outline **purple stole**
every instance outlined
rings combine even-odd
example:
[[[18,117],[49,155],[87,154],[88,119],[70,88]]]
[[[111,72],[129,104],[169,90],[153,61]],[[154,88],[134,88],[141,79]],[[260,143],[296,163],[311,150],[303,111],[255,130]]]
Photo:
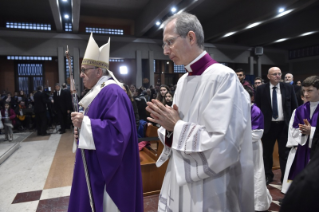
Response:
[[[251,120],[252,130],[260,129],[264,129],[264,117],[260,109],[254,104],[251,107]]]
[[[293,180],[306,166],[309,162],[310,158],[310,156],[309,139],[308,139],[305,145],[302,146],[298,144],[298,146],[294,160],[289,173],[288,178],[289,180]],[[296,109],[294,121],[293,126],[295,128],[299,128],[298,124],[302,124],[304,123],[303,119],[307,119],[309,123],[310,123],[312,127],[316,127],[318,114],[319,114],[319,109],[318,105],[313,114],[312,118],[310,118],[310,102],[307,102]]]
[[[188,76],[198,76],[202,74],[207,68],[216,63],[217,63],[216,61],[212,59],[208,53],[207,52],[204,56],[190,66],[192,70],[192,72],[188,72]],[[171,148],[172,142],[173,135],[169,138],[165,137],[165,144]]]

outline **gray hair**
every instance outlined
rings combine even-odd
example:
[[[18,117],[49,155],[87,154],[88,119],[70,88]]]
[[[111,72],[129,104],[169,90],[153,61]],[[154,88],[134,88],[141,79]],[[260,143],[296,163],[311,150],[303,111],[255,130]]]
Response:
[[[103,68],[101,68],[102,70],[103,75],[105,75],[105,76],[109,75],[109,73],[107,69]]]
[[[201,24],[195,15],[190,14],[186,12],[181,12],[170,17],[166,20],[163,22],[164,29],[168,23],[176,19],[176,22],[175,29],[178,35],[185,38],[187,35],[189,31],[193,31],[195,33],[197,40],[197,45],[202,49],[204,49],[204,32]]]

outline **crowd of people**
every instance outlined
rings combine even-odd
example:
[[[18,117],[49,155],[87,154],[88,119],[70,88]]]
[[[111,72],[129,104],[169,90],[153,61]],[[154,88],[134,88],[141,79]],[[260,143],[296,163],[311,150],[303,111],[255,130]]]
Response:
[[[62,83],[64,85],[56,84],[54,91],[49,88],[45,88],[41,86],[36,88],[38,89],[26,95],[22,89],[20,92],[15,92],[13,97],[10,92],[3,91],[0,102],[1,116],[3,126],[1,130],[1,133],[5,134],[5,140],[13,141],[13,132],[33,131],[36,130],[38,136],[48,135],[47,130],[50,128],[56,128],[60,126],[59,130],[60,134],[65,133],[65,129],[70,129],[71,125],[70,113],[72,110],[71,95],[66,83]]]

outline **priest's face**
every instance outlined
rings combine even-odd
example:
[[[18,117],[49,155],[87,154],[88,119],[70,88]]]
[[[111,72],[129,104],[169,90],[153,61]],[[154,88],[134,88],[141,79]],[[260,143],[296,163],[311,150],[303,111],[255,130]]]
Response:
[[[99,74],[99,68],[93,66],[87,65],[82,65],[81,67],[81,71],[80,76],[83,80],[83,84],[86,88],[91,89],[98,81],[100,77]]]
[[[163,46],[164,54],[169,56],[170,59],[177,65],[187,65],[192,61],[189,57],[187,53],[191,51],[191,47],[187,41],[187,37],[185,38],[184,38],[177,34],[176,30],[175,29],[175,20],[173,20],[167,24],[164,30],[163,35]]]

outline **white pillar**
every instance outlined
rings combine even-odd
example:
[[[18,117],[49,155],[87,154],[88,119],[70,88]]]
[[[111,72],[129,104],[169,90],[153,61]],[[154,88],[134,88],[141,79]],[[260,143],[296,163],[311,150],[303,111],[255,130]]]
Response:
[[[148,54],[149,62],[149,75],[150,85],[153,85],[155,88],[154,79],[154,70],[155,72],[154,67],[154,55],[153,51],[149,51],[149,56]]]
[[[80,51],[79,48],[74,48],[73,53],[73,59],[74,73],[73,73],[74,75],[74,79],[76,87],[77,93],[80,97],[80,95],[82,91],[82,89],[80,85],[80,72],[79,59],[79,55]]]
[[[60,85],[66,81],[65,76],[65,56],[64,52],[63,47],[58,47],[58,65],[59,81]]]
[[[136,52],[136,87],[138,88],[142,86],[142,65],[141,52],[142,51],[138,50]]]
[[[250,75],[254,75],[254,58],[255,57],[251,56],[249,58],[250,74]]]

